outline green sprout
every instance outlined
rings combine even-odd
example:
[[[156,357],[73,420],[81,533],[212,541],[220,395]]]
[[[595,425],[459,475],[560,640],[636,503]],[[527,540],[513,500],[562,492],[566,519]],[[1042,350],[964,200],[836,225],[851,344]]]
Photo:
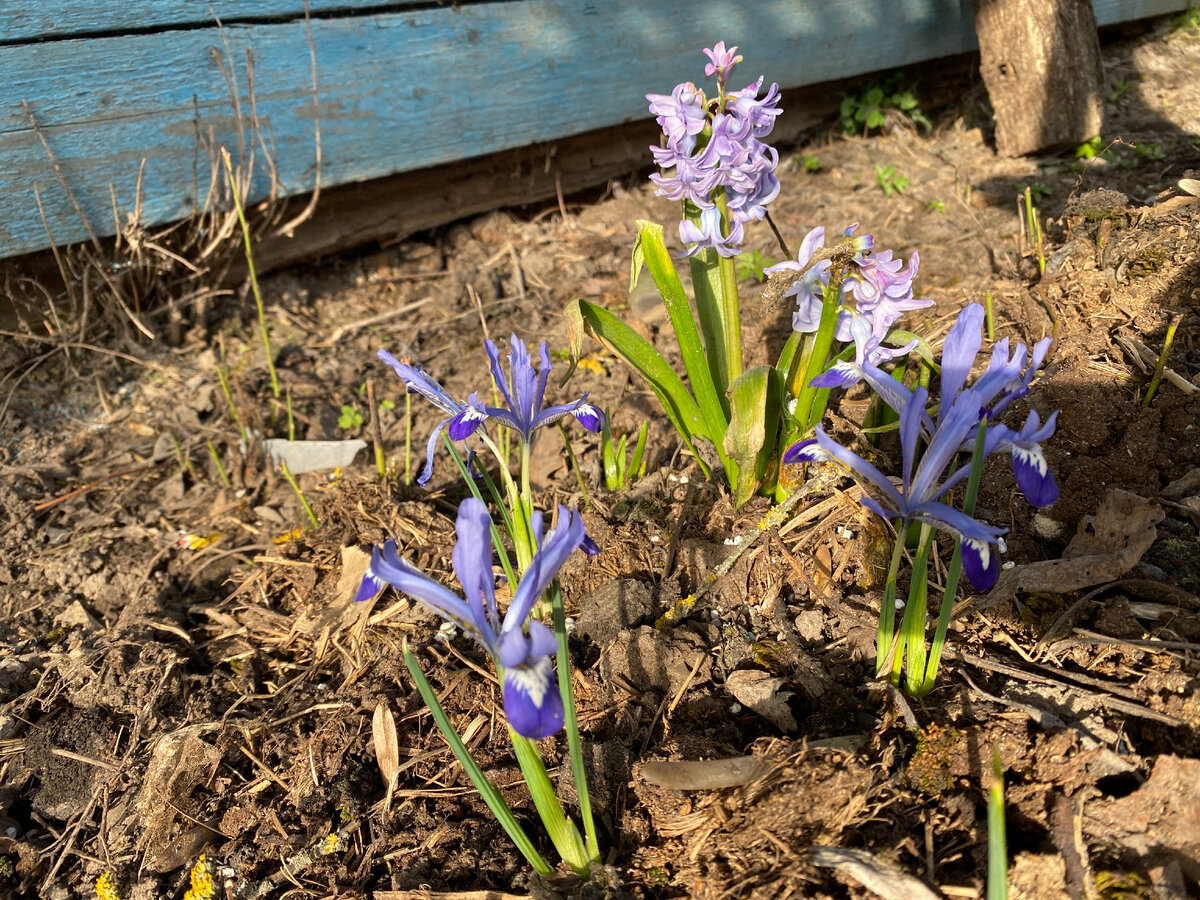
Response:
[[[1112,105],[1117,105],[1127,96],[1133,91],[1136,86],[1136,82],[1131,80],[1122,78],[1115,87],[1108,97],[1108,103]]]
[[[819,158],[813,154],[806,154],[797,158],[797,163],[806,173],[814,174],[820,171],[821,165]]]
[[[910,181],[908,177],[896,171],[895,167],[891,165],[883,165],[876,163],[875,168],[875,182],[889,199],[894,194],[903,194],[909,185]]]
[[[362,426],[364,422],[364,417],[354,406],[344,405],[341,408],[341,413],[338,422],[338,427],[347,431]]]
[[[604,423],[601,433],[601,449],[606,487],[614,492],[631,485],[645,474],[645,452],[648,433],[648,422],[643,421],[639,430],[632,457],[628,456],[627,445],[629,434],[623,434],[616,440],[610,427],[611,419],[611,410],[606,410]]]

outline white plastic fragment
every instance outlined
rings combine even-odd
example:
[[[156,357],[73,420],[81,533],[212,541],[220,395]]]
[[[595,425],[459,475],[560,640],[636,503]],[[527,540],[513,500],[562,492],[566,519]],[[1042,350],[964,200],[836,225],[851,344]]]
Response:
[[[268,439],[263,442],[264,451],[275,466],[285,462],[292,475],[312,471],[350,466],[358,452],[367,447],[367,442],[362,439],[334,441],[291,441],[280,439]]]

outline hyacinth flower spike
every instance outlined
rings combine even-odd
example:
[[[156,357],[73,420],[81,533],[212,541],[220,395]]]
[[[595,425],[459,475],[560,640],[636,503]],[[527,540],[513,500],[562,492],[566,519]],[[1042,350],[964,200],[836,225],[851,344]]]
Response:
[[[452,592],[401,559],[394,538],[376,549],[355,600],[371,599],[388,585],[428,607],[480,643],[495,662],[502,686],[503,705],[509,725],[520,735],[534,740],[551,736],[563,727],[564,709],[552,661],[558,645],[552,630],[530,617],[530,613],[570,554],[577,549],[592,550],[596,547],[587,537],[580,515],[560,505],[558,526],[543,538],[541,512],[533,515],[533,530],[538,549],[513,594],[513,601],[502,617],[495,598],[489,513],[483,501],[468,497],[460,506],[456,526],[457,540],[451,560],[465,597]]]
[[[849,470],[856,478],[876,491],[882,500],[864,496],[860,503],[884,519],[899,519],[904,524],[918,522],[956,534],[960,541],[964,571],[976,590],[987,590],[994,584],[999,572],[999,560],[994,548],[1002,545],[1001,536],[1005,531],[986,524],[940,501],[947,490],[967,476],[970,466],[963,466],[943,479],[965,438],[979,422],[980,410],[978,397],[968,392],[962,395],[932,437],[914,474],[915,453],[920,439],[928,394],[924,388],[917,388],[900,411],[900,436],[902,455],[902,480],[899,488],[874,465],[831,439],[819,425],[816,430],[816,437],[793,446],[784,456],[785,463],[828,461],[837,463]]]
[[[465,410],[467,406],[455,400],[433,379],[418,366],[400,361],[385,350],[380,350],[377,355],[382,361],[391,366],[403,381],[409,392],[419,394],[448,415],[435,427],[428,440],[426,465],[417,480],[420,485],[424,486],[432,476],[434,454],[437,441],[443,430],[453,419]]]
[[[535,372],[526,344],[514,334],[511,338],[512,351],[509,356],[510,378],[504,374],[499,361],[499,351],[495,343],[489,340],[485,344],[494,381],[508,408],[487,407],[479,401],[477,394],[472,394],[467,404],[450,420],[448,431],[453,440],[463,440],[472,434],[485,422],[490,420],[518,432],[525,444],[529,444],[535,431],[571,415],[588,431],[598,433],[604,425],[603,413],[587,401],[587,392],[577,401],[543,408],[544,398],[551,366],[547,344],[544,340],[540,346],[540,366]]]

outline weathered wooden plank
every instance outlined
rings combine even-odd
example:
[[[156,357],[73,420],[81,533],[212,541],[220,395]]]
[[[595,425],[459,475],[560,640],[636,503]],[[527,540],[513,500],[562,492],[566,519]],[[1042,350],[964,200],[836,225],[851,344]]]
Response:
[[[208,26],[218,21],[229,24],[305,17],[304,0],[212,0],[206,3],[193,0],[139,0],[135,3],[121,0],[94,0],[85,4],[74,0],[7,0],[0,9],[0,42],[5,44],[60,39],[96,34],[111,35],[138,33],[169,28]],[[310,0],[308,6],[311,15],[318,16],[333,13],[341,15],[359,15],[372,12],[393,12],[405,7],[430,6],[426,0]]]
[[[761,72],[791,88],[955,54],[976,44],[969,0],[830,0],[817,4],[785,0],[686,2],[523,0],[342,18],[317,18],[312,23],[318,66],[324,186],[351,183],[572,135],[647,116],[644,95],[702,75],[701,49],[718,36],[743,47],[745,80]],[[111,185],[122,211],[132,208],[144,159],[142,220],[156,224],[186,215],[208,194],[209,147],[239,145],[223,66],[234,60],[243,115],[249,110],[245,55],[253,51],[256,105],[285,190],[300,193],[313,185],[313,114],[305,24],[290,22],[0,46],[0,209],[0,256],[10,256],[49,246],[32,190],[38,185],[53,239],[62,244],[87,237],[62,180],[99,234],[112,233]],[[1124,18],[1186,6],[1186,0],[1096,0]],[[59,166],[56,173],[42,145],[43,137]],[[260,168],[255,189],[263,191],[267,182]]]

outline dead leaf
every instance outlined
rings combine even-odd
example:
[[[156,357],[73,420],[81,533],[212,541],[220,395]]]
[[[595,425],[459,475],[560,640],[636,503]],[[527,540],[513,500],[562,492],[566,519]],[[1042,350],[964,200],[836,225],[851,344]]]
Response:
[[[806,856],[809,863],[818,867],[834,869],[838,874],[857,882],[874,895],[887,900],[937,900],[938,894],[918,879],[883,862],[868,852],[858,849],[822,846],[808,848]]]
[[[1013,600],[1019,592],[1067,593],[1115,580],[1135,566],[1157,538],[1156,526],[1166,515],[1160,505],[1125,491],[1111,488],[1094,516],[1084,517],[1061,559],[1034,563],[1003,571],[987,599],[990,605]]]
[[[207,779],[222,757],[221,751],[200,738],[208,726],[194,725],[181,728],[161,738],[153,749],[138,799],[138,806],[146,824],[142,836],[142,843],[146,850],[146,866],[154,872],[169,872],[190,861],[184,854],[173,852],[172,830],[178,810],[191,818],[196,805],[190,799],[192,791]],[[188,841],[187,853],[194,852],[193,841]]]
[[[399,759],[398,736],[394,717],[387,702],[381,700],[375,708],[372,720],[372,728],[374,751],[385,785],[391,786],[399,768]]]

